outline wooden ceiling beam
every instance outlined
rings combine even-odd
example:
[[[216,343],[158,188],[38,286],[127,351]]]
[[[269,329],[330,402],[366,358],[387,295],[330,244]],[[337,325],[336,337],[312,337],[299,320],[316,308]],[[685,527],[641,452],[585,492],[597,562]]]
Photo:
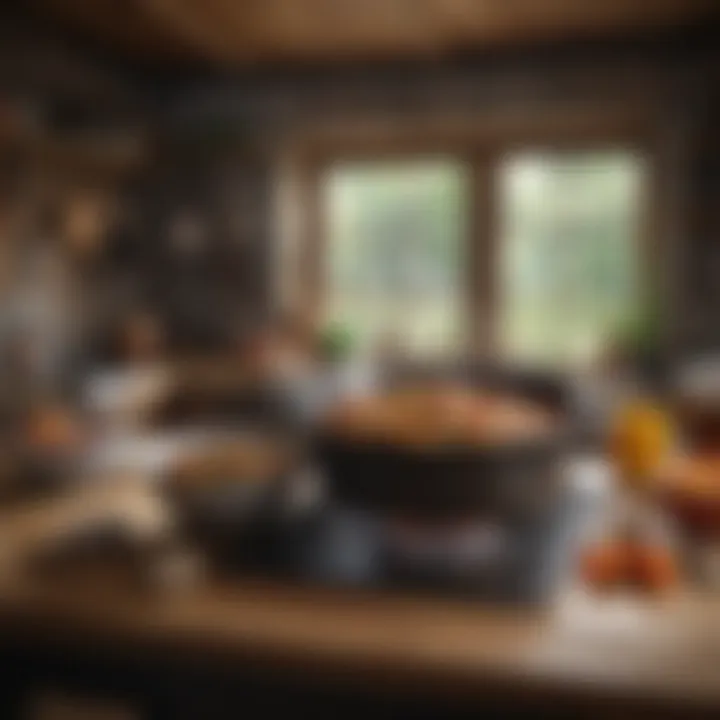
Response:
[[[200,54],[164,21],[157,19],[149,9],[146,0],[125,0],[119,4],[116,0],[33,0],[35,8],[42,14],[57,20],[66,27],[79,30],[90,36],[97,41],[107,43],[144,57],[158,56],[167,58],[171,60],[191,57],[203,58]]]
[[[604,0],[597,2],[574,0],[124,0],[33,0],[38,5],[100,37],[127,47],[139,48],[160,58],[184,49],[189,56],[204,58],[226,66],[256,61],[284,59],[333,60],[342,55],[371,58],[381,55],[417,55],[436,51],[600,36],[670,27],[708,19],[719,11],[718,0]]]

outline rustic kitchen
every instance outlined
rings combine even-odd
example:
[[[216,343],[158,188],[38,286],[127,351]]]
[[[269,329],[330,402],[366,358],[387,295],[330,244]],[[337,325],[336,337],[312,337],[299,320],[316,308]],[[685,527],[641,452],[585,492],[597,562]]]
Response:
[[[606,0],[598,5],[559,0],[243,0],[30,0],[0,9],[0,419],[0,659],[4,673],[0,711],[7,718],[217,718],[325,711],[415,717],[465,717],[485,711],[515,717],[712,717],[720,713],[720,36],[720,6],[713,0]]]

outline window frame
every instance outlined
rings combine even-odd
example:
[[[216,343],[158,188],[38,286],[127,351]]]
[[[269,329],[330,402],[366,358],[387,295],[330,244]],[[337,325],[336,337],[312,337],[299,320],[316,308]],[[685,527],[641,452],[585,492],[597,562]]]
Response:
[[[322,174],[335,163],[416,160],[438,158],[455,159],[468,166],[469,197],[466,244],[467,270],[462,294],[470,354],[484,356],[501,353],[497,327],[499,312],[498,261],[500,203],[498,181],[502,158],[515,152],[562,153],[611,151],[630,151],[643,157],[646,172],[639,243],[640,293],[662,291],[666,250],[662,225],[666,217],[662,212],[664,200],[662,139],[649,115],[630,103],[614,106],[588,106],[520,113],[449,116],[415,119],[405,117],[375,118],[359,122],[338,120],[299,133],[289,144],[287,168],[291,168],[301,217],[295,240],[300,250],[292,271],[297,286],[292,306],[313,322],[322,316],[325,247],[328,241],[322,205]]]

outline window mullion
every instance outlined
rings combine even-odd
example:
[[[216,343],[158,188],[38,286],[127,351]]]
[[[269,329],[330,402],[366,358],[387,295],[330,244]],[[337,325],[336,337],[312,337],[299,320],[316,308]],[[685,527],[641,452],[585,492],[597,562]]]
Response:
[[[485,152],[475,152],[470,160],[471,170],[468,245],[468,295],[467,310],[468,334],[472,355],[488,357],[495,349],[499,286],[496,269],[497,263],[495,221],[496,216],[495,167],[496,163],[492,154]]]

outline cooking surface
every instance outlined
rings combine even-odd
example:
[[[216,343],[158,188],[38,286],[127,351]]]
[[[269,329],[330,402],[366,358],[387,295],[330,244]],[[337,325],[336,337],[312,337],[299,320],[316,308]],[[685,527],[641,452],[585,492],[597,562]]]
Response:
[[[490,521],[469,524],[443,538],[435,534],[426,540],[421,529],[403,542],[389,536],[389,528],[381,521],[367,514],[336,507],[322,507],[297,519],[258,524],[243,536],[239,534],[225,539],[226,559],[221,565],[226,573],[280,578],[295,583],[370,589],[380,592],[422,591],[435,595],[468,597],[499,602],[541,602],[549,600],[569,574],[583,520],[592,509],[592,498],[569,486],[557,509],[534,522],[514,528]]]
[[[601,508],[602,483],[607,481],[606,470],[594,460],[580,459],[559,472],[562,490],[553,506],[539,514],[514,523],[495,516],[468,520],[441,530],[416,525],[410,529],[368,512],[354,511],[326,500],[312,478],[300,476],[282,506],[260,514],[255,520],[238,521],[244,499],[222,496],[201,525],[178,533],[203,552],[203,560],[225,576],[271,578],[297,584],[366,589],[376,592],[423,592],[438,596],[458,596],[503,603],[549,603],[570,576],[584,529]],[[156,478],[175,459],[214,435],[185,434],[133,445],[128,438],[122,444],[123,471],[144,469]],[[118,551],[105,527],[90,527],[86,535],[55,548],[52,566],[74,571],[82,583],[79,560],[106,566],[138,553]],[[106,471],[112,464],[113,453],[110,447],[104,458]],[[96,557],[87,558],[88,547]],[[156,553],[147,555],[155,563]]]

